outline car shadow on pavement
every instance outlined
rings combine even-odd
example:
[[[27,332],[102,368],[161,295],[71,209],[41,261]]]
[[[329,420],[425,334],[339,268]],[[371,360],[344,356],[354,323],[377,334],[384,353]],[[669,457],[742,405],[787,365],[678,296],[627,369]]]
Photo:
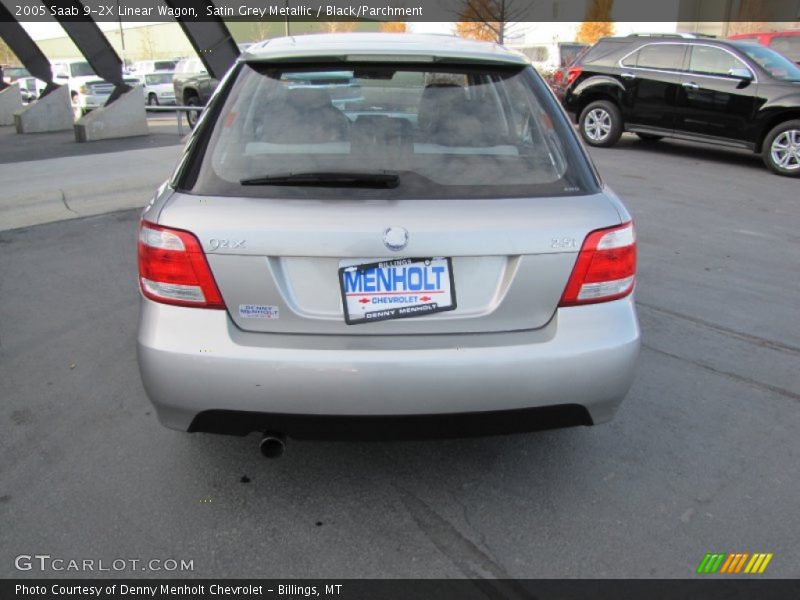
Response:
[[[708,163],[722,163],[728,166],[738,166],[756,169],[763,172],[768,172],[759,155],[749,151],[716,147],[711,145],[700,144],[671,139],[664,139],[656,141],[646,141],[630,134],[625,134],[612,149],[625,150],[648,153],[655,156],[659,155],[692,160],[697,164]]]
[[[574,494],[575,479],[590,468],[585,458],[593,453],[603,454],[607,439],[598,428],[578,427],[521,434],[425,441],[381,442],[288,440],[284,455],[278,459],[265,459],[259,452],[259,433],[240,438],[210,434],[179,434],[171,438],[165,454],[174,465],[173,474],[190,473],[195,480],[202,473],[203,482],[196,481],[210,491],[215,490],[221,502],[238,504],[245,499],[267,507],[270,502],[284,503],[291,497],[304,498],[309,505],[305,514],[371,511],[370,505],[385,495],[395,500],[405,494],[439,499],[444,507],[461,498],[498,496],[497,503],[506,504],[516,498],[522,502],[536,504]],[[536,480],[548,489],[544,497],[529,494],[528,484]]]

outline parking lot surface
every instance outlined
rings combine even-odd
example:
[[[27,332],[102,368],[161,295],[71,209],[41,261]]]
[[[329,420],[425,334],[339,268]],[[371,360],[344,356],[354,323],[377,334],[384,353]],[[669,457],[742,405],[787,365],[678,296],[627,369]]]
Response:
[[[147,112],[149,135],[127,138],[108,139],[86,143],[76,143],[74,132],[70,130],[54,132],[19,135],[13,126],[0,126],[0,164],[16,163],[70,156],[77,156],[120,152],[141,149],[153,149],[180,143],[182,137],[179,133],[176,114],[172,112]],[[185,136],[190,131],[184,117],[182,132]]]
[[[138,307],[135,246],[136,210],[0,232],[0,576],[101,576],[120,574],[15,570],[14,556],[39,553],[67,559],[192,559],[192,572],[126,571],[127,575],[217,577],[691,577],[706,552],[774,552],[766,577],[800,577],[800,368],[800,210],[797,181],[771,175],[753,155],[672,142],[647,143],[626,135],[616,148],[591,151],[603,177],[625,201],[638,227],[640,260],[637,295],[644,342],[636,381],[614,422],[599,426],[484,439],[396,443],[289,442],[285,456],[274,462],[260,457],[255,436],[241,438],[173,432],[160,426],[142,390],[136,366],[135,333]]]

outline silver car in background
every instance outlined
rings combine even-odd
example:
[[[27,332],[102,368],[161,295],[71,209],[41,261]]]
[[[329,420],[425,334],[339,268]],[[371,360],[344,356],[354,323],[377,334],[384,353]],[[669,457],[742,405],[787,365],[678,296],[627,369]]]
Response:
[[[250,47],[222,81],[194,130],[175,174],[144,211],[138,236],[142,304],[137,347],[142,381],[162,423],[174,429],[239,434],[264,431],[264,454],[279,454],[283,437],[377,439],[506,433],[608,421],[632,384],[640,337],[633,297],[637,247],[632,220],[622,203],[600,180],[551,92],[522,56],[491,44],[437,36],[344,33],[275,39]],[[331,101],[341,90],[342,71],[358,94],[344,102]]]

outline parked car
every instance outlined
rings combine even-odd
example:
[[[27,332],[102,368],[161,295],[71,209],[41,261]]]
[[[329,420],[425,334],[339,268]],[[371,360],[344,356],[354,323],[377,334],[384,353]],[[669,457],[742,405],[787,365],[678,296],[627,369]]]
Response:
[[[287,73],[286,78],[288,89],[295,89],[304,88],[325,90],[331,99],[332,104],[338,109],[345,109],[363,101],[364,97],[361,90],[361,83],[353,76],[353,71],[324,71],[320,72],[307,72]]]
[[[179,61],[175,67],[175,72],[173,83],[175,98],[182,106],[195,106],[199,107],[197,111],[190,111],[186,112],[187,121],[190,127],[194,127],[204,107],[219,84],[219,80],[211,77],[202,61],[198,58],[187,58]],[[255,44],[251,43],[238,43],[237,47],[239,52],[244,52]]]
[[[51,63],[55,83],[68,86],[72,100],[75,119],[77,120],[91,110],[103,106],[108,100],[114,88],[114,84],[101,79],[94,71],[89,63],[83,59],[70,59]],[[122,78],[124,82],[131,86],[139,85],[139,80],[131,76]]]
[[[31,75],[25,67],[11,66],[2,67],[3,79],[7,84],[18,83],[23,102],[30,102],[36,100],[44,90],[46,86],[45,82],[39,80]]]
[[[563,103],[564,95],[568,86],[571,84],[575,77],[579,74],[579,70],[572,67],[578,64],[583,55],[592,47],[587,45],[576,53],[569,62],[556,70],[553,74],[552,78],[549,82],[552,89],[559,101]]]
[[[3,65],[0,65],[0,74],[2,74],[2,81],[9,84],[21,78],[30,77],[30,73],[23,67],[19,67]]]
[[[785,56],[794,62],[800,65],[800,29],[781,31],[739,34],[730,36],[728,39],[753,41],[765,46],[769,47]]]
[[[168,71],[158,71],[150,73],[146,73],[140,76],[140,80],[144,88],[145,101],[148,106],[169,105],[175,105],[176,103],[174,88],[173,84],[174,72]]]
[[[283,450],[283,437],[426,437],[521,432],[545,427],[595,424],[610,420],[632,383],[640,335],[633,298],[637,246],[631,217],[619,199],[599,178],[563,111],[529,63],[518,54],[486,42],[408,34],[333,34],[274,39],[243,54],[200,118],[175,174],[143,212],[139,233],[139,276],[142,295],[137,357],[145,389],[164,425],[178,430],[241,434],[263,431],[262,452],[275,456]],[[297,84],[301,73],[346,72],[359,86],[363,101],[335,105],[327,89]]]
[[[800,176],[800,68],[782,55],[771,49],[750,41],[724,40],[663,35],[608,38],[600,40],[571,68],[570,83],[564,94],[564,106],[574,117],[585,142],[593,146],[613,146],[624,131],[629,131],[648,141],[669,137],[749,150],[760,154],[768,168],[781,175]]]
[[[174,71],[179,59],[163,59],[161,60],[149,60],[137,61],[132,64],[130,68],[130,73],[141,77],[148,73],[159,71]]]
[[[551,43],[520,46],[513,48],[526,56],[536,70],[551,84],[559,71],[572,63],[575,59],[588,45],[577,42],[553,42]]]
[[[196,124],[203,107],[207,102],[219,83],[217,79],[210,76],[202,61],[198,58],[188,58],[179,61],[175,68],[173,79],[174,96],[179,105],[195,107],[199,107],[197,111],[190,111],[185,114],[188,122],[192,129]]]
[[[32,77],[30,78],[20,79],[15,82],[20,86],[20,92],[23,103],[29,103],[35,101],[43,94],[45,87],[43,84],[40,88],[40,81]]]

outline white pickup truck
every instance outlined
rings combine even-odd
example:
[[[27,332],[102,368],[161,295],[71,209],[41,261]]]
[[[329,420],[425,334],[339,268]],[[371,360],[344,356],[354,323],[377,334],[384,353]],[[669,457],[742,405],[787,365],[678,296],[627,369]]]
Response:
[[[70,91],[76,121],[89,111],[104,105],[114,89],[114,84],[104,80],[96,74],[89,63],[84,59],[71,59],[51,63],[52,70],[55,83],[68,86]],[[133,77],[125,77],[124,82],[132,86],[139,85],[139,80]]]

